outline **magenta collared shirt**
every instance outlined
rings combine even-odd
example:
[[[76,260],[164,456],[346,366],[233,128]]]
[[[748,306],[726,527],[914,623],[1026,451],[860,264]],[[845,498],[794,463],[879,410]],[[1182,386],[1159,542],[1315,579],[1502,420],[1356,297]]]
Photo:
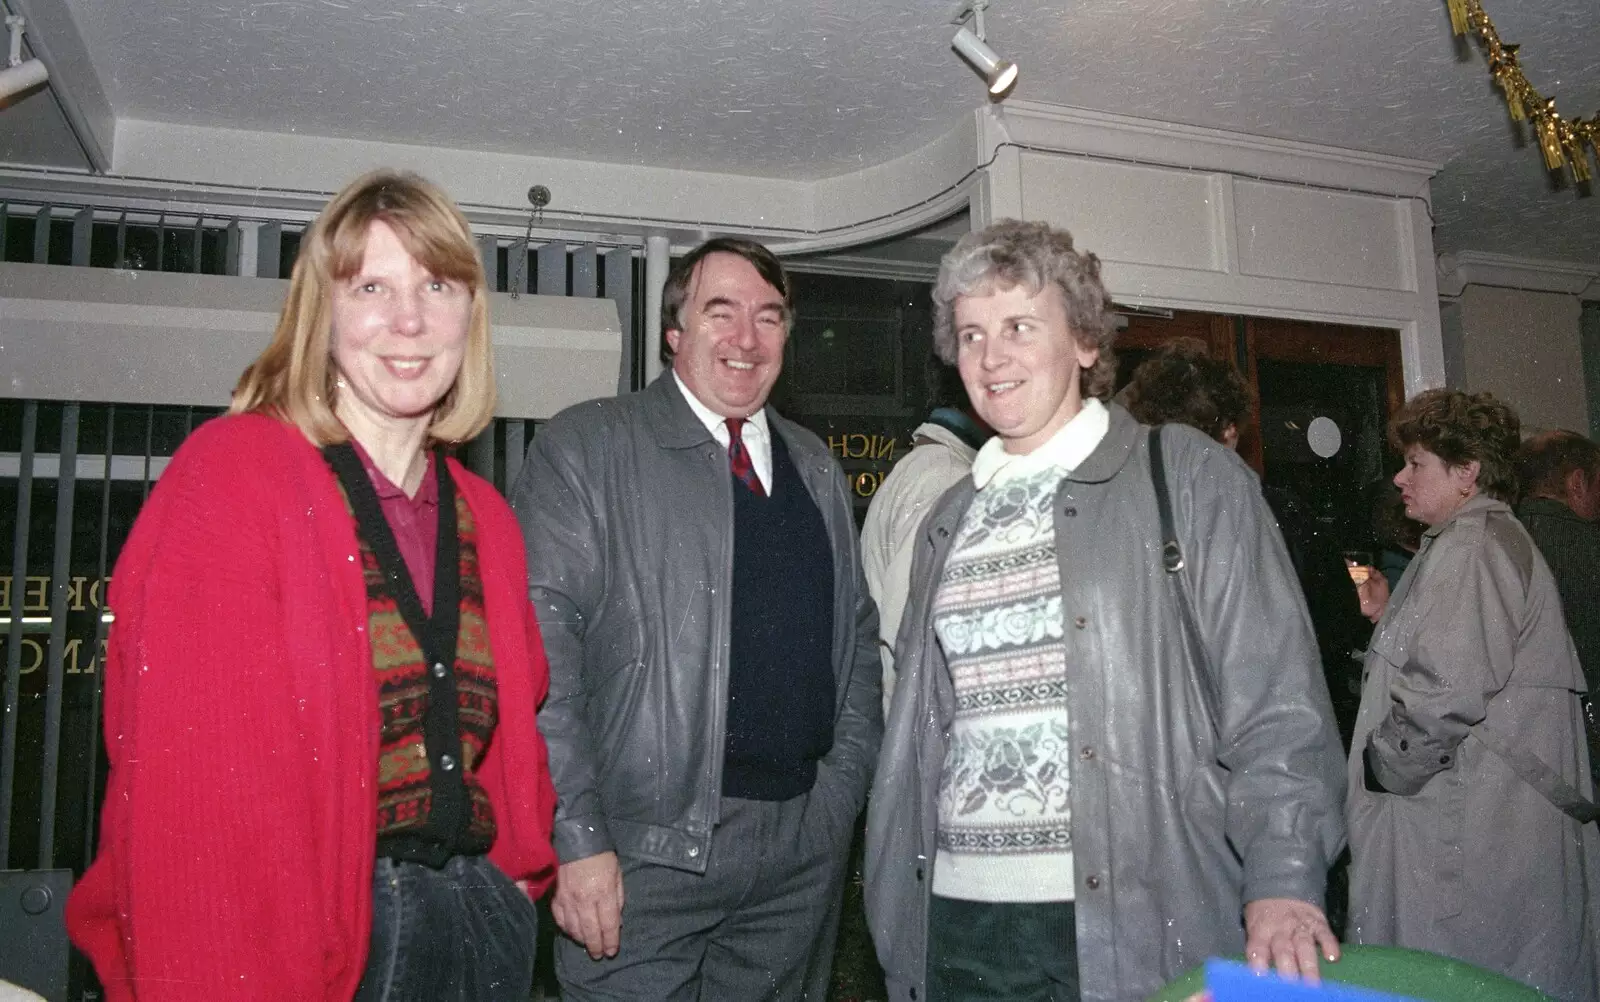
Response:
[[[431,616],[437,545],[439,499],[434,454],[428,452],[428,465],[415,497],[408,497],[402,488],[392,483],[377,467],[365,449],[352,437],[351,441],[376,492],[381,508],[412,579],[413,586],[426,614]]]

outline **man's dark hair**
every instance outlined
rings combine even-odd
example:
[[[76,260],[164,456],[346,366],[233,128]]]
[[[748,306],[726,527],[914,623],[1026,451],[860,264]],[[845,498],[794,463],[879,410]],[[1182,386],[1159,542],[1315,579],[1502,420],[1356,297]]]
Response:
[[[1567,493],[1567,480],[1573,472],[1580,471],[1590,478],[1600,475],[1600,445],[1570,430],[1553,430],[1534,435],[1522,443],[1517,460],[1518,477],[1525,497],[1542,496],[1564,501]]]
[[[1250,416],[1252,397],[1248,386],[1232,364],[1209,357],[1207,345],[1198,339],[1182,338],[1172,342],[1137,367],[1123,397],[1124,404],[1137,420],[1150,425],[1173,423],[1190,425],[1220,442],[1229,425],[1242,429]]]
[[[688,297],[688,291],[696,269],[702,260],[712,253],[732,254],[749,262],[763,279],[782,294],[786,321],[793,321],[792,289],[786,272],[780,260],[766,247],[756,242],[740,238],[719,237],[705,241],[676,262],[670,271],[663,289],[661,311],[661,331],[682,330],[681,310]],[[670,346],[663,337],[662,356],[664,361],[670,361],[672,354]]]

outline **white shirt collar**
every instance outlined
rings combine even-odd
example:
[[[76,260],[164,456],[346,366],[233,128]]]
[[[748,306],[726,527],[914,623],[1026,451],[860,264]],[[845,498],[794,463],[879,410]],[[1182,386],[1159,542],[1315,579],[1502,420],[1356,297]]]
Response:
[[[988,440],[979,450],[973,464],[972,475],[976,488],[982,490],[997,478],[1004,480],[1033,473],[1048,467],[1057,467],[1069,473],[1093,452],[1109,429],[1109,411],[1099,399],[1091,398],[1085,401],[1080,411],[1049,439],[1030,453],[1016,454],[1005,451],[1005,440],[998,435]]]
[[[772,492],[772,457],[771,440],[765,407],[748,417],[741,429],[741,439],[750,455],[756,475],[768,493]],[[729,446],[731,436],[724,417],[709,408],[688,388],[673,369],[671,375],[688,405],[717,442],[725,449]]]

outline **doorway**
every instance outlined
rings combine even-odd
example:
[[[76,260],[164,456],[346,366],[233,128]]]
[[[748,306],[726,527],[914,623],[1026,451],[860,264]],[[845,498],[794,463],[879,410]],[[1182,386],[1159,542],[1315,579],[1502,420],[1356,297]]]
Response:
[[[1205,343],[1208,356],[1235,364],[1253,394],[1253,412],[1240,432],[1239,455],[1261,476],[1263,493],[1278,522],[1306,596],[1342,738],[1348,743],[1359,698],[1360,655],[1372,629],[1359,612],[1353,585],[1345,569],[1345,553],[1358,554],[1369,564],[1380,550],[1378,516],[1390,493],[1389,477],[1399,465],[1386,440],[1387,423],[1405,402],[1399,334],[1393,330],[1176,311],[1131,313],[1118,340],[1118,389],[1126,383],[1140,362],[1183,337]]]

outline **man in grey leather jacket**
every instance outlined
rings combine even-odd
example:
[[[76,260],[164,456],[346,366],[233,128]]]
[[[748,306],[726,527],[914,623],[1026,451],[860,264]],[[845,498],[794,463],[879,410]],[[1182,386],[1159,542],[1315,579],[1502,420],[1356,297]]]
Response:
[[[935,293],[935,350],[958,364],[979,414],[996,432],[967,476],[941,498],[917,532],[908,601],[895,645],[898,677],[867,819],[867,914],[893,1002],[943,1002],[947,998],[1048,998],[1135,1002],[1210,955],[1244,954],[1254,967],[1310,977],[1339,950],[1321,910],[1327,868],[1344,841],[1342,756],[1304,600],[1255,477],[1232,451],[1185,426],[1164,429],[1161,446],[1182,567],[1166,569],[1147,429],[1118,404],[1104,405],[1115,369],[1108,352],[1114,329],[1096,258],[1044,224],[1005,221],[963,238],[945,259]]]
[[[539,717],[558,797],[554,841],[561,864],[552,908],[558,924],[557,969],[566,999],[824,999],[849,845],[882,737],[876,611],[866,590],[844,474],[819,438],[765,407],[782,362],[791,313],[789,283],[777,258],[759,244],[719,238],[692,251],[672,270],[663,297],[663,325],[673,367],[641,393],[569,407],[538,432],[512,497],[526,534],[532,595],[548,655],[552,687]]]

